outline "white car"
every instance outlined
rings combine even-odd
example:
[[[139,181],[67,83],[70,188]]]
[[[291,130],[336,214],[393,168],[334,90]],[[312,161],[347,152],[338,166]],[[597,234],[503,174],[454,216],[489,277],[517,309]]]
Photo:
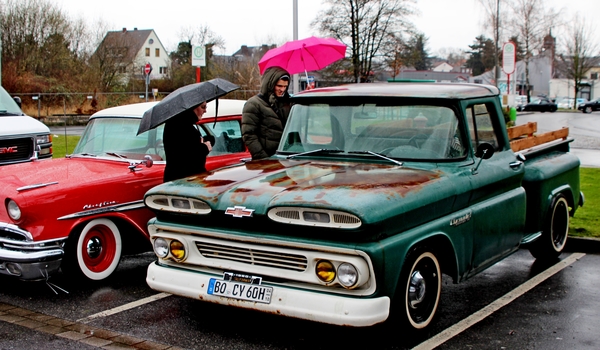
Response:
[[[4,88],[0,87],[0,165],[26,162],[38,159],[46,159],[52,157],[52,141],[49,128],[44,124],[33,118],[24,114],[15,100],[8,94]]]

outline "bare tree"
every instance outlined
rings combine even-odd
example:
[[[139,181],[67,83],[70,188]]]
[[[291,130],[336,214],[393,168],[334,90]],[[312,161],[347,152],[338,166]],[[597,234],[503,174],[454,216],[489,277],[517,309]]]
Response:
[[[487,29],[488,34],[492,35],[494,43],[494,65],[495,81],[497,86],[500,74],[499,65],[499,59],[500,55],[499,50],[505,26],[506,26],[501,19],[509,17],[507,6],[504,6],[509,2],[504,2],[503,6],[501,6],[501,0],[478,0],[485,13],[485,19],[483,24],[482,22],[483,27]]]
[[[550,33],[553,26],[557,25],[558,16],[558,12],[548,6],[541,0],[513,0],[510,4],[512,11],[511,19],[509,23],[511,28],[516,34],[524,54],[526,87],[530,85],[529,80],[529,62],[534,55],[542,52],[544,41],[544,37]],[[529,88],[527,92],[529,96]]]
[[[65,35],[69,30],[69,23],[68,19],[55,4],[42,0],[5,0],[0,8],[0,32],[2,43],[2,61],[3,68],[9,68],[5,71],[15,74],[12,78],[14,83],[19,84],[16,80],[37,80],[40,86],[46,85],[43,78],[49,74],[44,70],[49,66],[49,61],[65,59],[64,55],[68,55],[69,50],[63,46]],[[60,51],[60,56],[48,55],[49,51],[56,55]]]
[[[585,19],[576,16],[567,27],[567,35],[565,36],[562,44],[564,52],[559,55],[560,59],[559,69],[568,79],[572,79],[574,83],[574,96],[577,97],[580,90],[582,81],[588,78],[586,75],[591,69],[600,63],[600,51],[597,38],[593,36],[594,28],[590,25],[586,24]],[[576,108],[576,104],[573,104],[573,108]]]
[[[90,68],[97,73],[97,79],[96,84],[100,87],[102,91],[115,91],[123,88],[126,83],[125,74],[134,70],[135,64],[134,60],[136,53],[131,46],[131,42],[124,36],[116,32],[108,32],[90,59]]]
[[[395,44],[386,45],[386,42],[397,41],[402,32],[407,31],[413,27],[407,19],[414,11],[412,7],[414,0],[324,0],[330,7],[322,11],[318,15],[312,24],[318,28],[321,33],[327,36],[332,36],[348,45],[354,78],[356,82],[364,82],[370,79],[374,64],[379,63],[378,58],[383,62],[385,48]]]

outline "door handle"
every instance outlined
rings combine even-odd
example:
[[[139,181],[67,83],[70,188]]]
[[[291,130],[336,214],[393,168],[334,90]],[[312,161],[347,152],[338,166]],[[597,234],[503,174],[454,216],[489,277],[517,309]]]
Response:
[[[516,170],[517,169],[523,165],[523,163],[524,162],[516,160],[518,161],[511,162],[509,165],[511,168]]]

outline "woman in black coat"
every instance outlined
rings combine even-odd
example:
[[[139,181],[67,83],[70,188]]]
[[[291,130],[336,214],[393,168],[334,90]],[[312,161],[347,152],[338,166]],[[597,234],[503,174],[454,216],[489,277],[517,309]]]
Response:
[[[196,126],[196,124],[207,110],[206,101],[194,109],[183,112],[169,119],[165,124],[163,135],[163,139],[166,161],[166,165],[163,178],[165,182],[174,180],[198,174],[206,171],[205,165],[207,155],[212,150],[212,145],[208,140],[204,140]]]

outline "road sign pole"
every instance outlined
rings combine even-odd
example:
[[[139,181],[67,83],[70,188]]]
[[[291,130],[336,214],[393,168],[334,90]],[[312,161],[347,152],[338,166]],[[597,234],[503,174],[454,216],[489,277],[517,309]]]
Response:
[[[196,73],[196,81],[198,84],[201,80],[201,70],[200,66],[197,66]]]
[[[150,74],[152,71],[152,67],[150,63],[146,63],[146,64],[144,67],[143,73],[145,80],[145,101],[148,102],[148,88],[150,80]]]

